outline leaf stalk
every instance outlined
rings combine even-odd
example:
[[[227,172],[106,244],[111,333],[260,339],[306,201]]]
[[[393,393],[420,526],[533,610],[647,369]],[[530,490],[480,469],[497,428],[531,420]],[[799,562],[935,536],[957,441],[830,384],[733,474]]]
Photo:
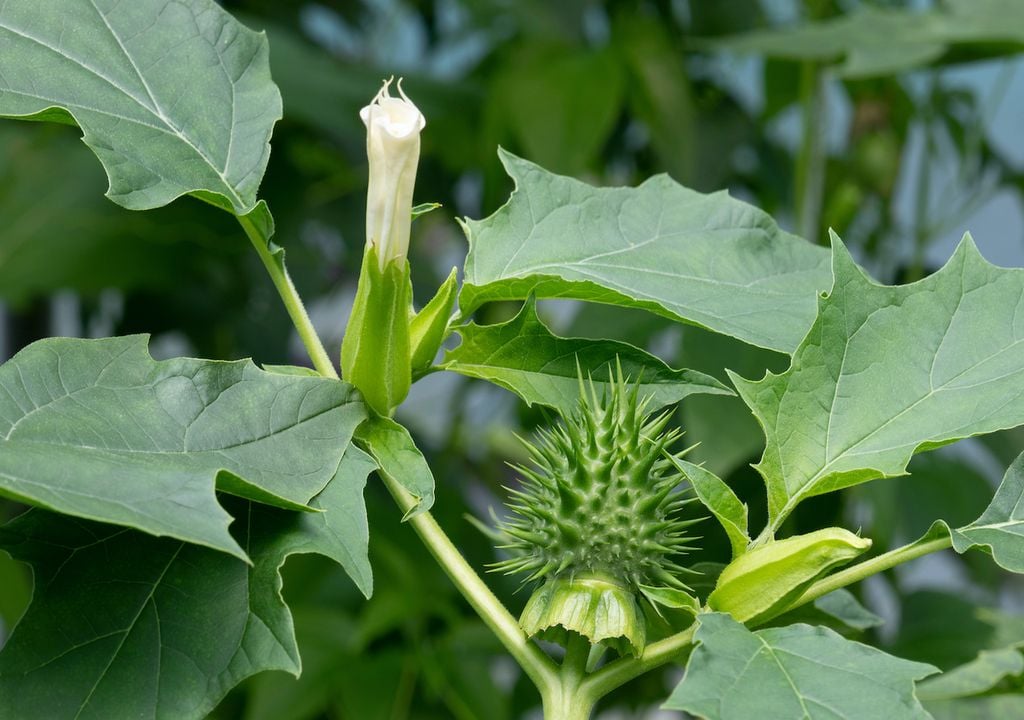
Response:
[[[236,216],[264,265],[274,284],[317,372],[326,377],[339,379],[339,375],[314,328],[303,303],[283,263],[279,263],[269,248],[269,238],[265,237],[253,221],[246,216]]]

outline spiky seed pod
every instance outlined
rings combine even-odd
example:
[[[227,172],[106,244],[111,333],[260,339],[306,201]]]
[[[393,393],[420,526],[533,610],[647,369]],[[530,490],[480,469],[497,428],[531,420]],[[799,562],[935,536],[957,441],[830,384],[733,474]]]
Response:
[[[638,385],[627,382],[620,372],[610,379],[608,390],[600,397],[591,381],[588,393],[581,379],[581,399],[575,411],[562,417],[562,423],[539,432],[535,443],[524,441],[534,467],[514,466],[524,480],[520,489],[510,490],[512,517],[498,525],[510,557],[494,565],[498,570],[525,575],[526,581],[545,581],[528,603],[520,623],[531,636],[556,626],[581,633],[595,643],[622,637],[631,651],[638,653],[644,646],[643,625],[637,602],[641,594],[652,597],[664,590],[685,593],[688,589],[679,576],[690,572],[678,563],[679,556],[689,548],[688,522],[679,518],[678,511],[691,500],[673,491],[684,479],[666,454],[680,435],[677,429],[666,430],[670,412],[653,416],[646,414],[647,399],[640,399]],[[616,619],[612,627],[594,623],[594,614]]]

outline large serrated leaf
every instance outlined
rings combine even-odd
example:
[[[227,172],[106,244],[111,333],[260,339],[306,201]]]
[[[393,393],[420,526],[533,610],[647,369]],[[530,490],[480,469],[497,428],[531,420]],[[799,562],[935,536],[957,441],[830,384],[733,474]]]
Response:
[[[129,529],[32,510],[0,529],[0,546],[34,567],[36,597],[0,655],[0,717],[33,720],[146,717],[156,720],[182,720],[205,717],[229,689],[251,674],[274,669],[298,675],[301,667],[289,610],[281,598],[280,567],[294,553],[321,553],[337,560],[366,551],[339,544],[339,535],[324,524],[347,522],[344,505],[361,504],[361,486],[374,464],[354,447],[330,487],[347,497],[342,505],[322,498],[323,515],[284,511],[237,499],[228,503],[237,519],[235,535],[252,559],[252,566],[229,555],[169,538],[155,538]],[[366,593],[366,580],[352,576]],[[338,519],[330,518],[341,507]]]
[[[248,361],[224,362],[181,358],[157,363],[148,355],[145,335],[98,340],[50,339],[32,344],[0,368],[0,495],[80,517],[123,525],[246,556],[226,530],[231,518],[216,502],[214,487],[263,502],[300,510],[329,483],[338,468],[356,426],[365,418],[365,410],[352,386],[335,380],[266,373]]]
[[[939,671],[933,666],[899,659],[866,645],[847,640],[831,630],[801,624],[752,632],[726,614],[701,614],[695,640],[699,645],[690,657],[685,676],[664,707],[686,711],[708,720],[746,720],[757,717],[784,720],[924,720],[930,718],[914,695],[914,681]]]
[[[973,547],[984,547],[991,552],[997,564],[1010,571],[1024,574],[1024,453],[1009,467],[991,503],[979,518],[966,526],[950,531],[953,545],[957,552],[962,553]]]
[[[834,288],[819,304],[818,318],[785,373],[750,382],[732,374],[737,390],[759,419],[766,436],[766,450],[757,468],[766,479],[772,530],[802,499],[877,478],[903,475],[914,452],[1024,423],[1024,312],[1024,270],[997,268],[983,259],[968,235],[947,264],[938,273],[911,285],[892,287],[875,284],[858,268],[838,238],[833,236]]]
[[[83,139],[103,163],[110,181],[108,197],[127,208],[138,210],[161,206],[184,194],[193,194],[239,215],[252,211],[269,155],[269,141],[274,123],[281,117],[281,98],[269,74],[267,39],[238,23],[212,0],[10,0],[0,5],[0,116],[77,123],[83,130]]]
[[[459,304],[465,314],[491,300],[564,297],[645,309],[672,319],[690,322],[762,347],[792,352],[813,322],[815,294],[829,285],[827,252],[781,230],[767,214],[722,192],[706,195],[684,188],[665,175],[656,176],[636,188],[597,188],[549,172],[502,150],[500,158],[517,187],[508,203],[487,219],[464,223],[470,247]]]
[[[733,394],[726,386],[710,376],[690,370],[674,370],[656,357],[627,343],[617,341],[559,337],[552,334],[537,315],[534,301],[530,300],[515,318],[504,323],[486,326],[470,325],[458,328],[463,343],[447,353],[441,365],[444,369],[493,382],[519,395],[525,402],[555,408],[564,413],[575,410],[579,403],[581,370],[599,388],[607,386],[610,371],[615,371],[617,362],[626,377],[639,384],[640,396],[651,396],[649,409],[653,410],[675,403],[694,393]]]
[[[955,48],[964,51],[969,58],[1019,51],[1024,47],[1024,5],[1017,0],[947,0],[926,10],[880,7],[864,4],[848,15],[792,27],[760,31],[708,42],[703,44],[739,52],[753,52],[771,57],[801,60],[841,61],[838,69],[841,76],[858,78],[898,73],[935,62]]]

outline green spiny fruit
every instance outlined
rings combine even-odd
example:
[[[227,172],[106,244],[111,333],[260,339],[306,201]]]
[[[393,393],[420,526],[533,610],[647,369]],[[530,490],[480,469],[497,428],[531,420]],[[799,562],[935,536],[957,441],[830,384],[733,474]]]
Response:
[[[590,382],[589,397],[581,379],[579,405],[555,427],[540,431],[536,444],[524,441],[534,467],[514,466],[524,479],[520,490],[510,490],[512,517],[498,526],[510,557],[494,565],[498,570],[525,575],[525,581],[545,581],[528,603],[520,621],[527,633],[560,641],[559,631],[572,630],[588,637],[593,643],[606,642],[621,651],[640,653],[646,636],[638,605],[640,595],[663,604],[666,597],[687,599],[668,601],[671,607],[689,606],[688,588],[679,577],[690,572],[678,563],[679,556],[690,548],[687,528],[696,520],[682,521],[677,512],[693,499],[674,491],[684,479],[669,458],[669,449],[680,436],[678,429],[666,430],[671,412],[652,416],[646,413],[647,399],[639,398],[639,387],[624,380],[620,369],[601,397]]]

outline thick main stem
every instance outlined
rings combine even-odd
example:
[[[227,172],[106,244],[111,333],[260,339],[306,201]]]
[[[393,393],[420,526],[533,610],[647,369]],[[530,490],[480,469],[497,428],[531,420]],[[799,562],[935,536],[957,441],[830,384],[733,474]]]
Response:
[[[339,375],[314,328],[301,299],[290,277],[284,267],[278,263],[268,246],[268,241],[249,218],[245,216],[238,216],[238,220],[252,243],[272,280],[317,372],[326,377],[338,379]]]
[[[535,644],[528,639],[516,620],[467,562],[429,512],[420,512],[408,521],[460,592],[535,684],[543,695],[559,684],[559,673],[552,660]],[[407,514],[415,507],[416,501],[399,483],[381,473],[386,486],[403,512]]]

